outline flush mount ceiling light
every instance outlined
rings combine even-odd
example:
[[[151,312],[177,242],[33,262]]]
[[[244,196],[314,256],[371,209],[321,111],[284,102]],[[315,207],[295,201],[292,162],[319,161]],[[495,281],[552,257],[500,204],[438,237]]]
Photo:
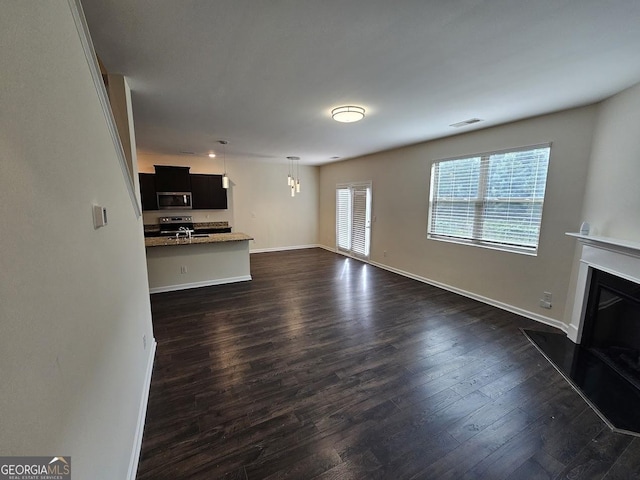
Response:
[[[355,106],[342,106],[336,108],[332,110],[331,114],[333,119],[339,122],[345,123],[349,123],[356,122],[364,118],[365,114],[365,109],[361,107]]]
[[[210,158],[215,158],[216,154],[215,156],[215,153],[209,153],[208,156]]]

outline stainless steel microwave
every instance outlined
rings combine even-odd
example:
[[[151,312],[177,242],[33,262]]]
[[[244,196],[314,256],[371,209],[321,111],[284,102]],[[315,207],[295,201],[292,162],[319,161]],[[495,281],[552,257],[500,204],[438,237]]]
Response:
[[[158,209],[192,209],[192,196],[191,192],[157,192]]]

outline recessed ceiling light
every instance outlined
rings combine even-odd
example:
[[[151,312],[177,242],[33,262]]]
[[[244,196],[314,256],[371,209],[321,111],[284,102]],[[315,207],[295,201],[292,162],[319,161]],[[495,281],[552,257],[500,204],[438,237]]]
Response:
[[[209,158],[214,158],[216,157],[215,153],[210,153],[208,154]]]
[[[342,106],[336,108],[332,110],[332,118],[339,122],[345,123],[349,123],[356,122],[364,118],[365,114],[365,109],[361,107],[357,106]]]
[[[342,158],[338,156],[333,156],[331,157],[330,158],[330,159],[335,160]]]
[[[477,123],[482,121],[482,119],[476,118],[472,118],[467,120],[456,123],[449,125],[452,127],[457,128],[472,124]]]

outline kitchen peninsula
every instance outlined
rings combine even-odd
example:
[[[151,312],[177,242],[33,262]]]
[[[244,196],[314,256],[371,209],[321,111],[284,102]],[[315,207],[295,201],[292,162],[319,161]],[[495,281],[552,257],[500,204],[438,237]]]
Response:
[[[251,280],[249,253],[249,241],[254,238],[243,233],[214,233],[210,234],[198,234],[190,238],[186,236],[150,236],[145,238],[148,276],[150,293],[156,293]]]

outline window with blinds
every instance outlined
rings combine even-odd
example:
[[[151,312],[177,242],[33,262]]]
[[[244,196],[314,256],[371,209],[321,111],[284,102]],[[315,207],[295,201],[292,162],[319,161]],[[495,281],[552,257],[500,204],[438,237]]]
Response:
[[[536,253],[538,245],[550,151],[550,144],[508,151],[496,152],[456,159],[437,161],[432,166],[428,234],[429,238],[448,240],[529,253]]]

